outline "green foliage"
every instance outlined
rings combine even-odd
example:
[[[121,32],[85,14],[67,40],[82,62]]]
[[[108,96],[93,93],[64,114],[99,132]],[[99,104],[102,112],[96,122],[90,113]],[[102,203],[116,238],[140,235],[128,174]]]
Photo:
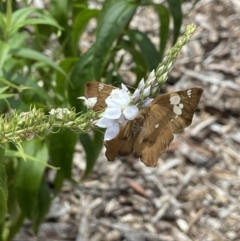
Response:
[[[100,10],[88,8],[88,1],[74,0],[65,1],[53,0],[49,1],[48,10],[34,8],[27,5],[27,1],[22,1],[21,6],[15,1],[8,0],[4,3],[0,1],[0,109],[2,114],[6,114],[12,109],[16,109],[21,112],[30,110],[30,106],[41,107],[47,112],[51,108],[64,107],[69,108],[74,107],[77,112],[83,111],[84,107],[76,97],[84,95],[84,86],[86,82],[94,80],[102,80],[106,83],[127,82],[120,74],[126,52],[131,55],[133,64],[130,70],[136,77],[136,84],[159,64],[163,57],[169,38],[169,28],[171,19],[174,25],[172,43],[175,43],[179,35],[182,21],[181,0],[169,0],[164,4],[154,4],[149,0],[105,0]],[[68,129],[62,129],[48,135],[46,139],[36,139],[18,146],[18,150],[10,143],[6,143],[0,150],[0,226],[1,240],[11,240],[20,228],[25,218],[31,219],[35,233],[49,208],[51,200],[51,194],[44,176],[47,163],[50,159],[52,165],[60,168],[57,172],[54,182],[54,196],[59,192],[65,179],[71,180],[72,159],[75,145],[78,139],[82,144],[86,153],[86,169],[82,179],[86,177],[92,170],[102,147],[102,133],[94,131],[90,134],[84,134],[79,137]],[[155,46],[147,34],[137,29],[132,28],[130,24],[139,7],[152,7],[156,12],[159,18],[159,34],[160,42],[159,46]],[[96,21],[97,25],[93,31],[95,42],[85,51],[78,47],[82,44],[83,35],[92,19]],[[6,213],[10,218],[5,222]],[[125,54],[119,51],[125,50]],[[5,128],[3,123],[1,128]]]

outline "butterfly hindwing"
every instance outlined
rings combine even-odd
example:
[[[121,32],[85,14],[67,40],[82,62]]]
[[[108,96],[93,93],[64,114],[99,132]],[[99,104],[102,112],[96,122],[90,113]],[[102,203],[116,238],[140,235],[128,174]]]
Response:
[[[169,145],[173,139],[173,132],[169,122],[164,115],[161,109],[158,105],[151,105],[145,109],[145,116],[142,128],[140,129],[135,138],[134,142],[133,151],[133,155],[135,158],[139,158],[148,166],[156,166],[160,155]]]
[[[130,121],[128,121],[126,125],[123,127],[122,125],[120,131],[116,137],[109,141],[105,141],[104,145],[105,143],[106,150],[105,154],[109,162],[110,161],[114,161],[114,159],[118,156],[123,157],[128,156],[132,154],[133,145],[134,141],[134,137],[132,131],[133,124],[134,120]]]

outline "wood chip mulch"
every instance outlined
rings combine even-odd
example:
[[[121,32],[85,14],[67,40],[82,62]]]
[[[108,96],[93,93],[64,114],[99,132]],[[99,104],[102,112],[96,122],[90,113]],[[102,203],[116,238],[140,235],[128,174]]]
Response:
[[[194,118],[192,125],[176,136],[166,153],[161,154],[157,168],[150,168],[141,163],[128,158],[108,163],[104,155],[104,149],[92,173],[83,183],[76,185],[66,182],[60,195],[55,198],[48,216],[39,231],[38,237],[31,236],[26,230],[30,224],[26,223],[18,237],[13,240],[48,240],[105,241],[142,241],[147,240],[158,241],[213,241],[217,240],[232,241],[240,240],[240,0],[200,0],[192,11],[188,0],[183,5],[183,11],[187,14],[184,19],[183,30],[188,23],[196,23],[197,29],[191,40],[183,49],[164,89],[169,92],[195,86],[203,87],[204,92]],[[84,154],[82,149],[79,145],[76,150],[73,172],[74,177],[78,180],[84,169]],[[157,18],[152,9],[140,9],[139,18],[150,16],[146,26],[142,25],[140,29],[146,29],[153,37],[157,36],[154,25],[150,22]]]

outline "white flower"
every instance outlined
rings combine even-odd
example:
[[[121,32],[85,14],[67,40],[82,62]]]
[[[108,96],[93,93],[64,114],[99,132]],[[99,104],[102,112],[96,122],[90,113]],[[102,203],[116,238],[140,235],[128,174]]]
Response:
[[[151,86],[148,86],[148,87],[144,89],[143,94],[144,97],[148,97],[150,94]]]
[[[58,108],[56,109],[50,109],[52,110],[48,113],[51,115],[55,115],[56,113],[56,117],[59,119],[63,119],[63,115],[66,114],[70,114],[70,111],[66,108]]]
[[[141,92],[145,87],[145,83],[144,78],[142,78],[138,85],[138,88]]]
[[[137,90],[136,88],[133,94],[133,102],[136,103],[139,101],[140,97],[140,91],[137,87]]]
[[[148,81],[148,84],[153,85],[153,84],[156,79],[155,70],[151,70],[153,71],[150,73],[147,83]]]
[[[97,121],[96,125],[103,128],[107,128],[107,129],[104,136],[104,140],[107,141],[112,139],[119,133],[120,129],[119,125],[118,120],[105,118],[106,117],[103,117]]]
[[[53,115],[57,112],[56,111],[55,109],[50,109],[52,110],[48,113],[51,115]]]
[[[152,98],[148,98],[147,101],[146,99],[142,106],[144,108],[148,106],[149,106],[149,104],[154,100]]]
[[[80,99],[84,100],[84,104],[89,108],[93,108],[97,101],[97,97],[88,98],[88,100],[86,97],[82,96],[77,98],[78,99]]]
[[[122,89],[114,89],[109,96],[105,101],[107,105],[107,107],[103,113],[101,118],[97,121],[96,125],[103,128],[107,128],[106,132],[105,133],[104,140],[110,140],[114,138],[119,132],[120,129],[119,124],[124,125],[126,124],[128,120],[132,120],[137,116],[138,112],[138,108],[135,106],[130,104],[131,99],[130,94],[126,86],[122,85]]]
[[[127,87],[122,83],[121,86],[122,86],[122,90],[123,90],[129,93],[129,91]]]

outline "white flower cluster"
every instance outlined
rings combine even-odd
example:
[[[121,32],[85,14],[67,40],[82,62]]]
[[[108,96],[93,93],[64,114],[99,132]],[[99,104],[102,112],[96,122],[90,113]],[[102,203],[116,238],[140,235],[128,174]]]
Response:
[[[148,98],[151,92],[151,89],[154,85],[155,79],[156,81],[155,71],[153,70],[150,74],[148,79],[146,82],[148,83],[146,84],[143,78],[140,82],[139,81],[138,87],[133,94],[133,102],[135,103],[139,103],[137,102],[143,101],[141,108],[142,107],[146,107],[151,103],[153,99],[152,98]]]
[[[63,119],[63,115],[66,114],[70,114],[70,111],[66,108],[58,108],[56,109],[50,109],[52,110],[48,113],[51,115],[55,115],[56,113],[56,118],[61,119]]]
[[[119,124],[125,126],[128,120],[133,120],[137,115],[139,110],[138,110],[137,106],[133,105],[131,105],[131,95],[126,86],[122,84],[122,89],[114,89],[109,96],[105,101],[107,105],[107,106],[101,117],[97,122],[96,125],[103,128],[107,128],[104,136],[104,140],[110,140],[114,138],[119,132],[120,128]]]

